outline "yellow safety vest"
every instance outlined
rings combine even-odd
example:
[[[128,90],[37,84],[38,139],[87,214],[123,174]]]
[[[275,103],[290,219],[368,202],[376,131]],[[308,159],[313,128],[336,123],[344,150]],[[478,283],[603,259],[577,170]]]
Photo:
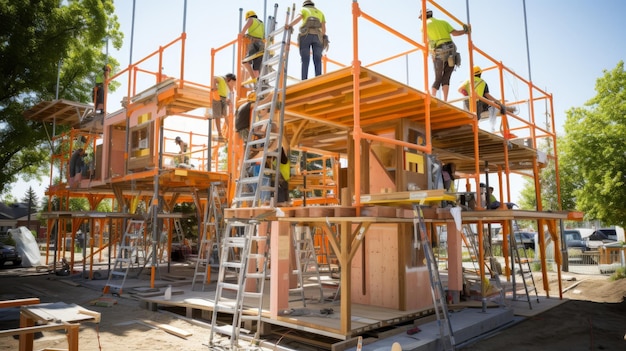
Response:
[[[486,83],[482,78],[475,76],[474,77],[474,88],[476,92],[477,96],[483,97],[485,91]],[[468,94],[470,93],[469,80],[465,82],[463,86],[466,92],[467,90]]]
[[[228,96],[229,90],[226,81],[224,77],[219,76],[215,78],[217,79],[218,83],[217,91],[220,97],[226,98]]]
[[[248,36],[258,39],[263,39],[264,37],[264,27],[263,22],[256,18],[252,18],[253,22],[253,24],[248,28],[247,33]]]

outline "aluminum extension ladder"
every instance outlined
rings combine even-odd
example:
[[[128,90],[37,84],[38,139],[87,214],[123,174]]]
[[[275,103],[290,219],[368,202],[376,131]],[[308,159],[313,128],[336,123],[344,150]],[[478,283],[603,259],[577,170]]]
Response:
[[[519,297],[524,296],[529,305],[529,309],[532,309],[531,298],[531,293],[534,292],[537,303],[539,303],[539,298],[531,268],[530,261],[526,253],[526,250],[523,243],[518,243],[513,232],[513,234],[509,234],[509,242],[511,265],[511,271],[513,296],[513,300],[520,300]],[[516,274],[519,272],[524,289],[523,293],[518,293]],[[514,221],[513,228],[518,228],[517,221]],[[515,267],[517,263],[518,271],[516,272]]]
[[[279,6],[275,5],[274,16],[270,22],[265,40],[266,46],[256,88],[256,96],[250,130],[242,159],[241,170],[231,208],[256,207],[263,201],[269,201],[272,208],[278,192],[279,169],[282,146],[285,94],[287,77],[287,67],[291,33],[287,25],[290,19],[290,9],[287,10],[285,25],[277,28],[275,20]],[[218,277],[209,343],[213,345],[215,332],[230,335],[230,349],[237,349],[243,321],[256,321],[255,341],[260,337],[264,285],[269,254],[269,224],[266,235],[259,235],[260,219],[240,218],[229,218],[223,234]],[[221,312],[231,313],[233,317],[231,325],[217,326],[217,315]],[[244,302],[248,307],[244,308]]]
[[[414,216],[413,222],[414,226],[414,241],[415,249],[422,247],[428,268],[431,288],[431,292],[438,325],[440,333],[440,339],[442,343],[443,349],[447,351],[455,349],[455,344],[454,337],[447,306],[446,297],[440,277],[438,268],[427,233],[422,211],[421,204],[413,204]]]

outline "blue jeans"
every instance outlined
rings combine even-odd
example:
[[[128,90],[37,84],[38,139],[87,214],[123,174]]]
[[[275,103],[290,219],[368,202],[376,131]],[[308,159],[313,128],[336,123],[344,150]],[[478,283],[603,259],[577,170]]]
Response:
[[[310,58],[310,52],[312,49],[313,55],[313,62],[315,70],[315,76],[318,76],[322,74],[322,61],[321,63],[322,56],[323,46],[319,36],[316,34],[307,34],[307,35],[299,37],[300,41],[299,45],[300,53],[302,64],[302,80],[308,79],[308,74]]]

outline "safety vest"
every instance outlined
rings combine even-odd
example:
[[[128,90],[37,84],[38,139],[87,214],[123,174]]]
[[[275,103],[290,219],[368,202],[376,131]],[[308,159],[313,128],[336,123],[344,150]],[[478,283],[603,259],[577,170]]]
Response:
[[[253,22],[251,26],[248,28],[247,33],[248,36],[258,39],[263,39],[265,35],[264,32],[264,26],[262,21],[256,18],[252,18]]]
[[[315,8],[311,7],[305,7],[301,9],[301,14],[303,23],[300,29],[300,35],[313,34],[322,34],[321,31],[322,24],[325,20],[324,14],[319,10]]]
[[[429,45],[432,50],[441,44],[452,41],[450,33],[455,29],[446,21],[433,18],[429,18],[427,21],[427,34],[429,41]]]
[[[104,82],[104,73],[105,72],[101,71],[97,73],[96,78],[95,80],[96,84],[103,84]]]
[[[279,169],[283,178],[287,181],[289,181],[290,177],[290,164],[289,160],[286,164],[280,163],[280,165]]]
[[[482,78],[475,76],[474,77],[474,89],[476,92],[477,96],[483,97],[485,91],[486,83]],[[468,92],[468,95],[470,93],[469,80],[463,84],[464,89]]]
[[[218,86],[217,91],[220,97],[227,98],[229,91],[226,81],[224,77],[218,76],[216,78],[218,82]]]

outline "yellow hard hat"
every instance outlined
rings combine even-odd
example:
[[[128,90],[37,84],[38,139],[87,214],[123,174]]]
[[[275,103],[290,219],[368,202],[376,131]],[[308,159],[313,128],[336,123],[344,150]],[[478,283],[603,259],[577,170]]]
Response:
[[[482,74],[482,70],[481,67],[477,66],[474,66],[473,69],[473,74],[476,75]]]
[[[112,67],[111,64],[107,64],[103,67],[103,71],[104,70],[112,71]]]
[[[257,16],[255,12],[251,10],[246,12],[245,17],[246,20],[253,16]]]

